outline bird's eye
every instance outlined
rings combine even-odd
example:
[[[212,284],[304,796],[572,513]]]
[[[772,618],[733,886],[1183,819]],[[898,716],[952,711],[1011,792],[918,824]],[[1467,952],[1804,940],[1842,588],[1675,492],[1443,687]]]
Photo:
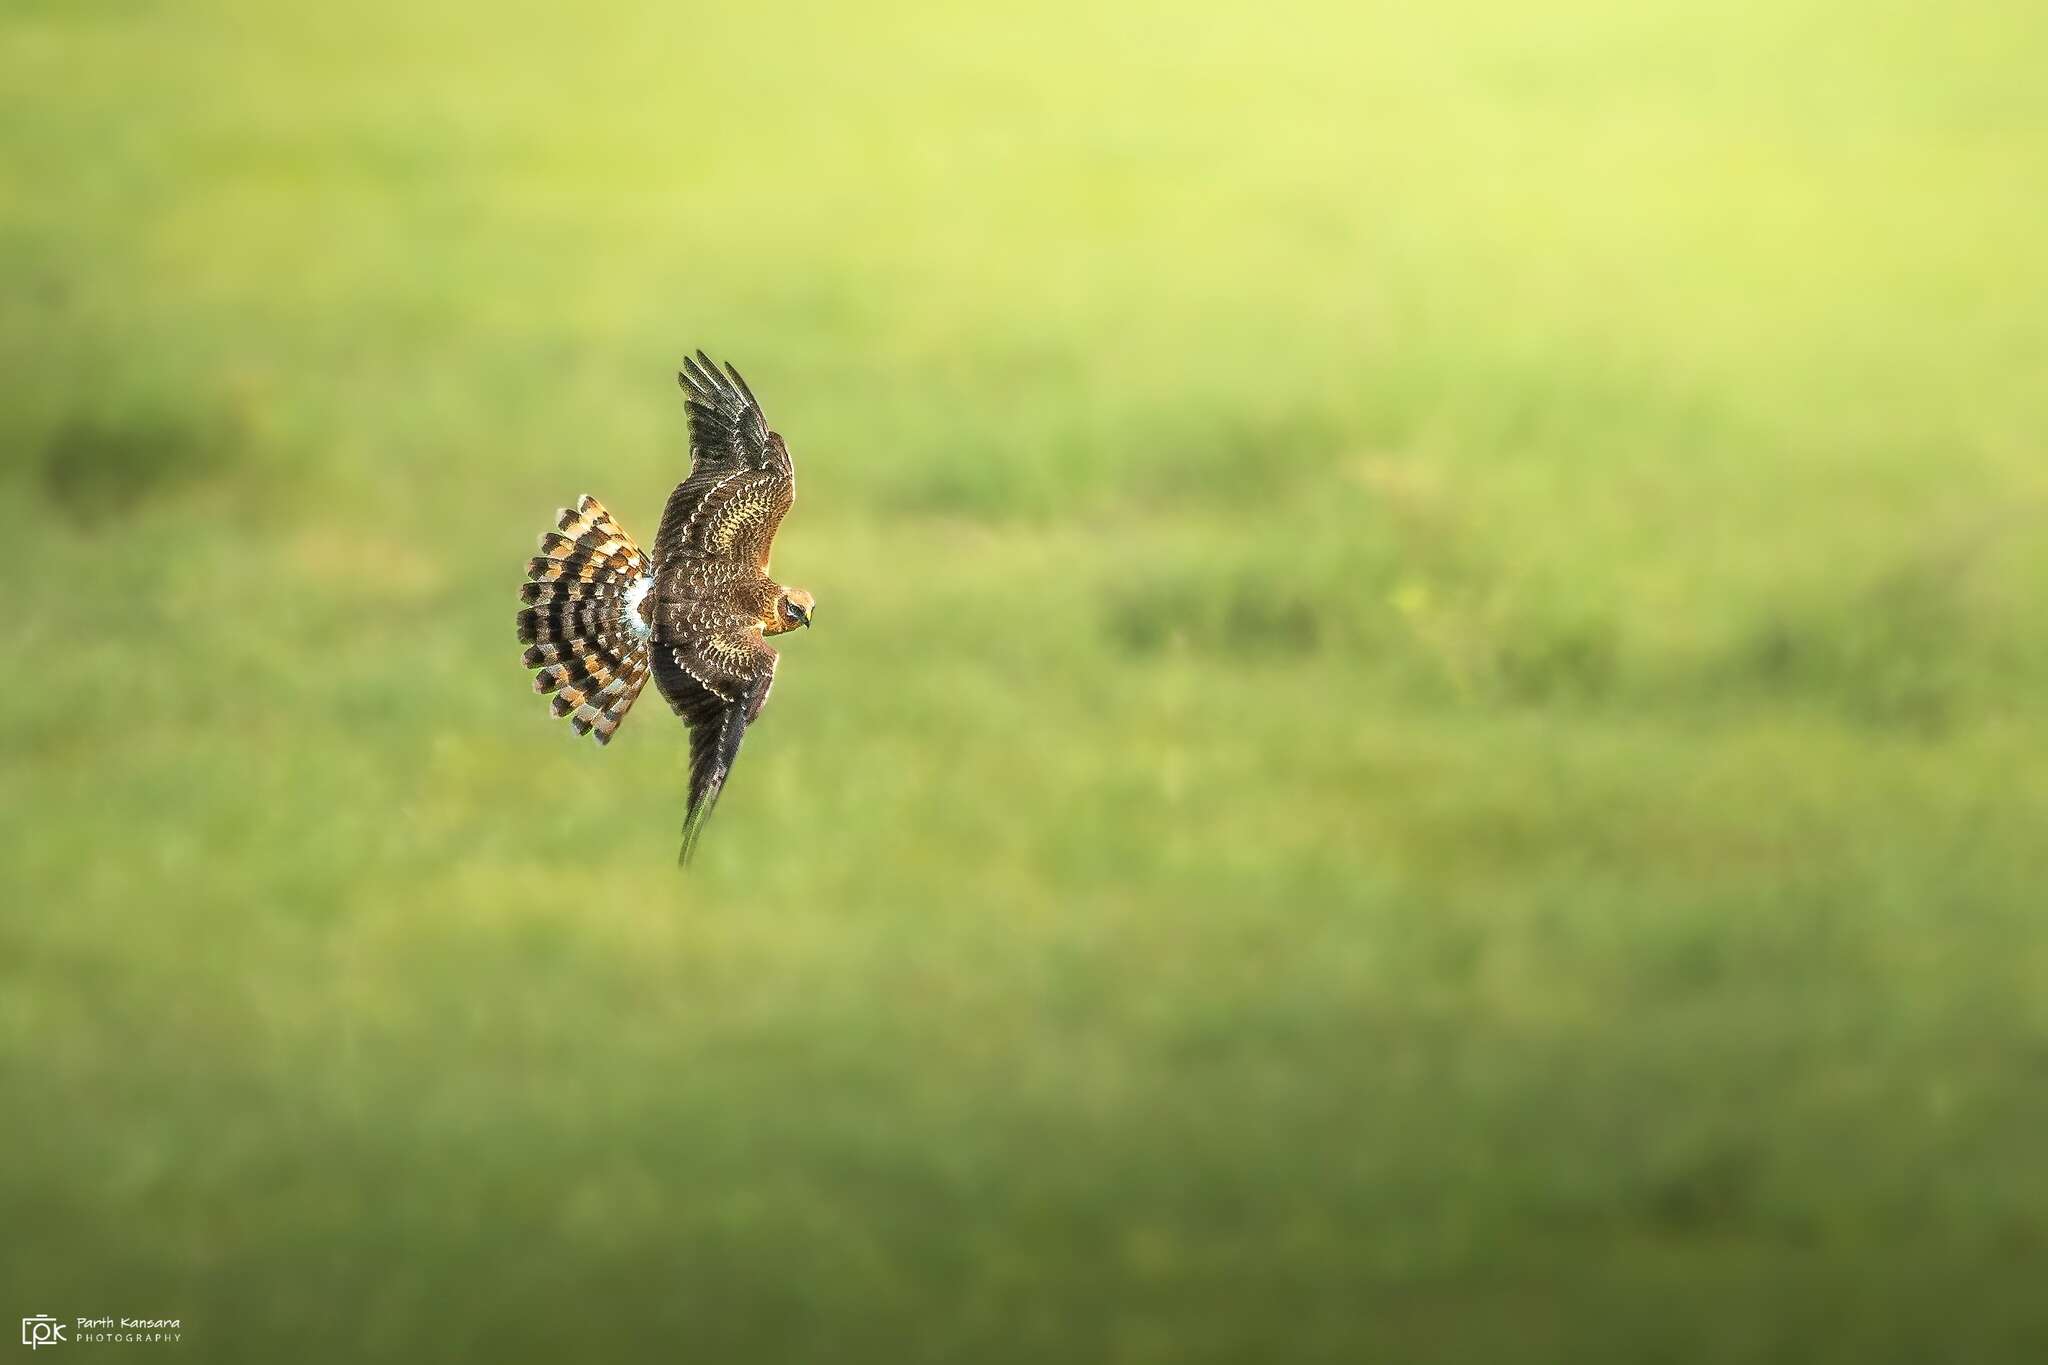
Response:
[[[800,612],[793,602],[785,601],[783,605],[783,613],[785,618],[793,622],[800,620]]]

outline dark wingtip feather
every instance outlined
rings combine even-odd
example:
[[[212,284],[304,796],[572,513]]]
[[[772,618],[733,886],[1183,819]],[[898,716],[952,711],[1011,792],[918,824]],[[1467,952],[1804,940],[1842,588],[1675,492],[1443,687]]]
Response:
[[[685,387],[715,403],[723,397],[723,386],[718,380],[716,368],[700,348],[695,357],[686,357],[679,377]]]
[[[678,857],[678,867],[687,867],[693,859],[705,823],[708,818],[711,805],[715,803],[715,790],[711,800],[705,800],[693,773],[692,788],[682,831],[682,841]]]
[[[678,866],[686,868],[693,862],[714,802],[715,798],[694,806],[686,817],[682,842],[678,857]]]
[[[732,363],[728,361],[725,365],[725,370],[749,406],[758,409],[759,405],[752,394],[750,388]]]
[[[747,727],[745,703],[734,701],[717,712],[717,727],[714,733],[706,716],[704,723],[691,722],[690,787],[679,862],[686,866],[693,857],[704,827],[713,812],[737,758]]]

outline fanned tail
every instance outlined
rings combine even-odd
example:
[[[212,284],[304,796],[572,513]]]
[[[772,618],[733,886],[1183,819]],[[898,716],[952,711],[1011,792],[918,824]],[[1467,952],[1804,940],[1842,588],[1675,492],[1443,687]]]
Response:
[[[607,744],[644,686],[649,674],[647,605],[653,580],[650,560],[598,500],[585,494],[574,508],[561,511],[555,530],[542,534],[539,554],[529,561],[518,620],[519,639],[526,644],[523,665],[538,670],[533,687],[540,694],[553,693],[552,713],[567,718],[578,734],[591,734],[599,744]]]

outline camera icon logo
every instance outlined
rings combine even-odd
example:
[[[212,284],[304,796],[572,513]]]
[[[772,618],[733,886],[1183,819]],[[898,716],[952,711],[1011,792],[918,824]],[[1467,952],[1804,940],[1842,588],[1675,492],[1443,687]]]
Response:
[[[45,1315],[22,1318],[21,1342],[34,1349],[67,1341],[62,1324],[59,1320]]]

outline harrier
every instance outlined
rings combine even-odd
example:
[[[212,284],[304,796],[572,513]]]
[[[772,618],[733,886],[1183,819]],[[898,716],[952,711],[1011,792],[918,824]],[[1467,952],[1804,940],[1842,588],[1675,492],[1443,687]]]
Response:
[[[779,655],[763,638],[812,624],[812,594],[778,585],[768,574],[773,539],[794,498],[794,468],[783,437],[770,429],[747,384],[729,363],[722,373],[700,349],[678,375],[686,396],[693,468],[668,499],[650,559],[593,496],[562,512],[529,565],[517,626],[537,693],[553,694],[552,713],[607,745],[652,673],[662,694],[690,730],[690,783],[680,858],[688,863],[739,752],[743,736],[767,702]]]

